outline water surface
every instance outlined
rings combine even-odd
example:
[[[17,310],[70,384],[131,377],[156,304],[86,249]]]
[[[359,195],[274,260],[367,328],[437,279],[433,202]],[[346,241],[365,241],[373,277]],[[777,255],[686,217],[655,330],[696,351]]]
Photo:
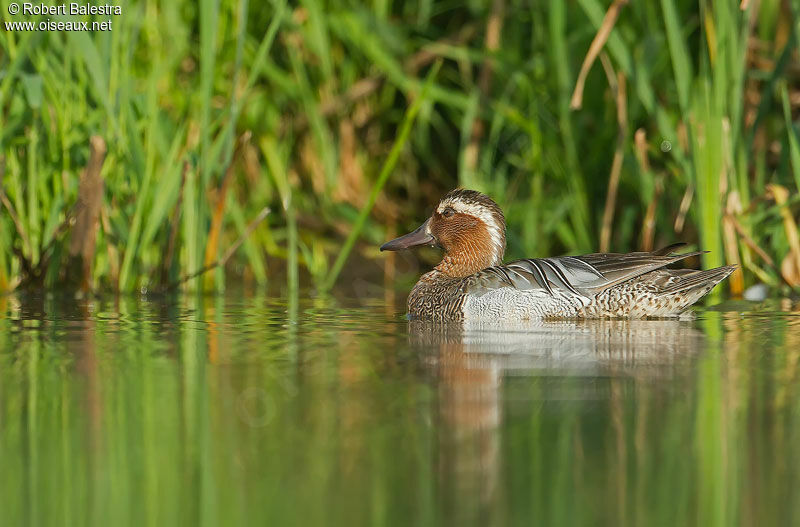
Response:
[[[795,525],[800,523],[800,394],[798,388],[800,317],[791,303],[741,304],[697,312],[696,321],[615,321],[538,323],[522,327],[451,327],[405,322],[401,308],[386,307],[382,300],[306,300],[291,306],[274,299],[233,294],[213,298],[68,300],[54,298],[0,297],[0,511],[3,525],[619,525]]]

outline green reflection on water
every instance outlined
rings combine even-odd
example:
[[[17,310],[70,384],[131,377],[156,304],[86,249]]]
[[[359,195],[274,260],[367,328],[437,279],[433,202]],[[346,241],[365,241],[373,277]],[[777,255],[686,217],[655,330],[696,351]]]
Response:
[[[0,298],[0,508],[4,525],[531,525],[791,525],[800,522],[794,491],[798,476],[798,362],[800,358],[800,317],[768,305],[749,312],[706,311],[693,322],[649,321],[552,322],[520,327],[446,327],[407,322],[379,300],[364,303],[327,300],[302,301],[293,309],[277,300],[231,297],[186,297],[163,301]]]

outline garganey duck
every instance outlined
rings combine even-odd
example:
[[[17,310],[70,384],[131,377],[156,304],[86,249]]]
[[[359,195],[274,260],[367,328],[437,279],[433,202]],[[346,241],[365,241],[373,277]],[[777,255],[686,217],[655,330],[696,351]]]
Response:
[[[525,259],[502,265],[505,248],[505,218],[499,206],[487,196],[474,190],[456,189],[445,195],[430,218],[414,231],[384,244],[380,249],[395,251],[421,246],[435,246],[444,250],[443,259],[433,270],[423,275],[412,289],[408,299],[408,313],[411,318],[442,320],[525,320],[549,318],[597,318],[618,317],[633,318],[677,316],[701,298],[734,270],[734,265],[707,270],[669,269],[665,266],[703,252],[673,253],[680,243],[653,252],[615,253],[596,253],[577,256]]]

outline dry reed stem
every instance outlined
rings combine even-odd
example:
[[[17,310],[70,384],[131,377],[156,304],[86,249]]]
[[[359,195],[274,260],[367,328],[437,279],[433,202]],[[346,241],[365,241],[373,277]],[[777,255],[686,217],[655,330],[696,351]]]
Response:
[[[90,290],[91,272],[91,266],[94,256],[99,215],[102,202],[104,184],[101,175],[101,171],[107,149],[105,141],[99,136],[94,135],[90,140],[90,157],[87,167],[81,176],[79,184],[78,197],[80,205],[75,216],[75,222],[71,232],[68,252],[70,261],[67,267],[66,283],[74,285],[85,291]]]
[[[663,190],[662,178],[660,176],[656,181],[655,192],[647,207],[643,224],[640,245],[641,250],[646,251],[653,251],[655,228],[655,218],[658,201]],[[634,142],[637,161],[643,174],[650,174],[651,170],[647,150],[647,145],[646,132],[642,127],[634,133]]]
[[[350,118],[343,118],[339,123],[339,158],[338,175],[332,198],[336,201],[349,203],[358,208],[363,205],[366,198],[366,193],[364,189],[366,183],[363,168],[358,156],[358,140],[354,123]]]
[[[710,7],[706,5],[702,20],[706,38],[709,60],[712,68],[715,66],[717,54],[717,47],[718,43],[717,34],[714,17]]]
[[[223,256],[210,264],[206,265],[194,272],[186,275],[169,285],[168,289],[174,289],[182,284],[207,272],[219,266],[224,267],[228,261],[239,247],[267,216],[270,212],[269,207],[264,207],[254,220],[249,223],[245,231],[227,251]]]
[[[739,192],[733,191],[728,194],[725,213],[722,218],[723,236],[723,240],[727,263],[737,267],[731,275],[729,280],[730,290],[734,296],[739,297],[744,293],[744,280],[741,261],[738,249],[738,239],[736,229],[731,219],[736,214],[741,213],[741,204],[738,193]]]
[[[663,192],[663,178],[657,177],[655,184],[655,189],[654,194],[647,207],[642,229],[640,246],[642,251],[653,251],[654,245],[657,204]]]
[[[641,169],[645,173],[649,173],[651,170],[647,148],[647,142],[646,131],[643,127],[636,130],[634,137],[634,142],[637,159]]]
[[[207,266],[213,263],[217,255],[219,240],[224,214],[227,195],[234,171],[235,164],[241,156],[243,150],[249,142],[252,134],[247,130],[239,139],[223,178],[217,196],[208,237],[204,259],[204,265]]]
[[[749,235],[735,216],[731,216],[730,221],[739,236],[745,244],[763,260],[766,264],[775,269],[775,264],[773,260]]]
[[[584,88],[587,75],[597,57],[607,41],[613,29],[622,7],[627,4],[630,0],[615,0],[607,11],[585,57],[580,70],[573,93],[570,104],[571,109],[576,110],[581,108]]]
[[[694,185],[690,182],[687,186],[681,201],[674,225],[674,230],[676,234],[681,234],[685,225],[685,221],[693,199],[694,189]]]
[[[780,213],[782,217],[787,238],[790,248],[790,252],[781,264],[781,273],[786,282],[793,286],[800,286],[800,235],[790,209],[786,204],[789,196],[789,192],[785,187],[775,184],[770,184],[766,187],[775,201],[780,207]]]
[[[605,252],[609,251],[614,212],[624,156],[624,145],[627,132],[627,113],[626,80],[623,72],[615,73],[606,53],[601,53],[601,60],[608,79],[609,84],[615,97],[617,109],[618,137],[611,168],[600,237],[600,251]]]
[[[479,76],[478,87],[481,97],[487,99],[490,93],[493,70],[493,56],[499,49],[505,8],[503,0],[493,0],[491,12],[486,24],[485,49],[486,55],[483,60]],[[473,122],[470,140],[464,151],[464,163],[466,172],[474,172],[477,166],[479,155],[479,146],[484,134],[485,125],[479,114],[476,116]]]

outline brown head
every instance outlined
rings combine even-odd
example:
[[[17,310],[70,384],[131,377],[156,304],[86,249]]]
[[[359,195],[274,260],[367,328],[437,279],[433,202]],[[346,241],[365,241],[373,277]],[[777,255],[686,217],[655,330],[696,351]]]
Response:
[[[384,244],[380,249],[396,251],[425,245],[443,248],[445,254],[441,263],[435,268],[448,276],[457,277],[468,276],[488,267],[499,265],[502,261],[505,249],[505,218],[499,206],[489,197],[474,190],[456,189],[444,196],[430,218],[414,231]]]

